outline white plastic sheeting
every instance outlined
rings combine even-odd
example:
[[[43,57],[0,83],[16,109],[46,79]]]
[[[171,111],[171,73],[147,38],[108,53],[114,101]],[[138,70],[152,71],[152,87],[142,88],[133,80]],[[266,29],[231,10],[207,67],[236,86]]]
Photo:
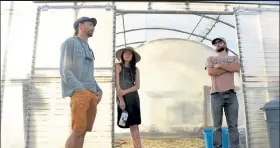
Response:
[[[6,75],[7,75],[5,85],[0,85],[5,87],[3,99],[3,119],[1,125],[3,130],[2,131],[1,147],[10,148],[14,147],[19,148],[25,147],[30,148],[41,148],[48,147],[57,148],[64,147],[66,140],[70,133],[70,115],[69,98],[61,99],[60,76],[58,71],[60,47],[63,41],[72,36],[74,32],[72,25],[75,19],[75,14],[73,9],[50,9],[46,11],[38,11],[41,13],[36,13],[37,5],[30,3],[15,2],[14,11],[12,17],[12,21],[9,47],[8,51],[7,64]],[[98,106],[98,111],[93,131],[87,134],[84,146],[85,148],[94,146],[101,147],[112,147],[112,118],[112,89],[113,41],[113,11],[108,11],[104,9],[81,9],[78,14],[78,17],[90,14],[94,14],[98,21],[94,37],[88,40],[90,45],[96,55],[95,62],[95,76],[100,86],[104,91],[102,102]]]
[[[124,14],[123,18],[121,14],[117,16],[117,34],[117,47],[124,47],[121,45],[125,45],[125,41],[123,33],[125,29],[126,44],[130,44],[132,43],[141,41],[145,43],[153,40],[165,38],[175,38],[188,39],[201,42],[209,46],[212,46],[210,41],[216,37],[223,36],[228,42],[229,48],[236,52],[237,47],[236,43],[235,30],[232,26],[234,26],[234,19],[232,15],[206,15],[209,17],[213,18],[214,20],[203,17],[201,20],[201,16],[192,14],[135,14]],[[224,24],[220,22],[216,23],[215,19],[218,19],[231,25],[229,26]],[[139,44],[131,45],[136,46],[142,43],[137,43]],[[142,30],[136,30],[140,28]],[[201,22],[198,24],[199,20]],[[212,31],[210,29],[213,27]],[[205,37],[205,39],[202,38]]]
[[[1,2],[1,57],[1,71],[5,72],[5,80],[1,80],[1,101],[4,100],[3,105],[1,127],[2,140],[1,147],[5,148],[40,147],[62,147],[70,131],[69,114],[69,99],[61,99],[58,69],[59,59],[59,47],[66,38],[73,35],[72,25],[75,18],[75,11],[71,9],[61,9],[41,11],[38,29],[37,47],[34,47],[34,38],[37,6],[45,5],[31,2],[14,2],[14,9],[10,10],[10,2]],[[150,9],[163,10],[191,10],[197,13],[193,14],[124,14],[124,23],[121,15],[116,16],[116,44],[113,38],[113,13],[104,9],[80,9],[77,17],[84,16],[93,16],[98,19],[95,34],[88,42],[95,52],[96,58],[95,63],[97,79],[105,93],[101,104],[99,105],[97,119],[94,126],[94,132],[87,135],[85,147],[89,147],[93,145],[103,147],[111,147],[114,131],[112,127],[113,113],[112,71],[113,63],[113,44],[119,47],[126,43],[134,47],[159,39],[168,38],[190,39],[211,46],[210,40],[218,36],[227,38],[229,48],[238,53],[238,46],[236,37],[235,22],[233,15],[221,15],[217,12],[230,13],[234,7],[263,7],[268,8],[277,6],[225,4],[173,3],[151,3],[145,2],[137,3],[117,2],[116,7],[123,10],[146,10]],[[266,75],[273,75],[265,86],[273,88],[277,87],[279,72],[274,70],[279,62],[279,53],[279,39],[279,34],[271,28],[279,26],[278,22],[271,25],[279,16],[263,13],[257,18],[252,19],[253,15],[240,15],[240,20],[246,20],[248,16],[251,21],[240,21],[240,34],[247,37],[241,38],[241,54],[244,50],[244,56],[253,55],[255,48],[243,46],[247,44],[256,43],[254,39],[259,35],[251,36],[242,27],[246,26],[253,31],[262,29],[262,43],[257,42],[265,49],[265,60],[261,58],[262,64],[271,65],[266,67]],[[247,130],[254,133],[248,136],[253,146],[258,144],[253,140],[260,140],[267,141],[263,134],[258,134],[257,130]],[[143,122],[148,128],[143,129],[152,129],[157,121],[145,116]],[[78,2],[77,6],[102,5],[112,4],[107,2]],[[243,64],[245,71],[251,71],[251,65],[257,65],[249,61],[256,57],[248,57]],[[264,132],[264,123],[247,123],[248,129],[256,127]],[[174,117],[166,108],[165,113],[171,118],[163,122],[169,125],[174,124]],[[206,10],[216,12],[215,14],[201,16],[198,12]],[[48,5],[72,6],[71,2],[59,3],[49,3]],[[280,90],[266,93],[271,99]],[[248,106],[246,118],[251,119],[252,111]],[[255,102],[259,108],[264,102],[259,95],[260,100]],[[192,124],[202,121],[202,117],[198,116]],[[10,12],[12,12],[11,25],[8,25]],[[262,118],[260,111],[257,117],[259,122]],[[161,123],[162,131],[169,131]],[[34,48],[36,49],[35,59],[32,58]],[[180,119],[180,123],[184,123],[187,119]],[[170,107],[165,99],[165,107]],[[3,64],[6,64],[7,68],[3,70]],[[7,52],[7,63],[4,56]],[[252,26],[251,22],[255,22],[256,26]],[[148,61],[144,56],[142,61]],[[142,96],[147,90],[143,89]],[[211,122],[208,114],[207,121]],[[246,83],[245,91],[249,87]],[[205,90],[201,86],[201,93]],[[125,40],[123,30],[130,32],[125,32]],[[149,82],[145,79],[142,83]],[[10,26],[12,32],[8,32]],[[158,111],[152,111],[155,115]],[[186,128],[190,131],[194,128]],[[247,59],[250,64],[246,65]],[[272,30],[265,30],[266,27]],[[270,36],[273,40],[267,39]],[[178,126],[174,126],[176,131]]]
[[[275,99],[279,99],[279,9],[270,10],[258,9],[239,9],[236,14],[237,29],[239,41],[239,52],[241,59],[244,96],[246,116],[247,135],[248,145],[251,148],[268,148],[269,144],[266,126],[264,119],[264,113],[260,109],[267,101]]]
[[[28,93],[28,87],[27,89],[23,87],[23,83],[27,83],[24,79],[28,77],[28,73],[30,73],[31,69],[32,54],[34,34],[35,23],[36,9],[36,5],[34,5],[30,2],[15,2],[5,1],[1,1],[1,69],[1,101],[3,101],[1,105],[1,125],[1,134],[6,136],[1,136],[1,147],[6,148],[23,148],[25,144],[24,111],[24,101],[27,97],[26,93]],[[22,12],[23,8],[30,11],[23,11]],[[12,24],[8,25],[8,24],[10,19]],[[5,76],[3,79],[3,74]],[[8,55],[5,57],[4,55]]]

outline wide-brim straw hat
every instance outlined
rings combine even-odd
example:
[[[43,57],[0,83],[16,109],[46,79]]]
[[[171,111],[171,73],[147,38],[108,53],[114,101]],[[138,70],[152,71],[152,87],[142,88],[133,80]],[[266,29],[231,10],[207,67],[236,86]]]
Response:
[[[136,63],[140,61],[141,60],[141,56],[135,51],[133,47],[128,47],[130,46],[123,48],[118,50],[116,53],[116,58],[120,61],[121,61],[121,57],[122,53],[126,50],[132,51],[132,53],[133,53],[135,57]]]

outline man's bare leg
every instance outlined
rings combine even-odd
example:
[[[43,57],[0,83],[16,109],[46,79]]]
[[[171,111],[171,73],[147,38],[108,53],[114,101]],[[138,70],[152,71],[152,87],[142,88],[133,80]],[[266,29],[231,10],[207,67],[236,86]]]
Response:
[[[77,131],[73,131],[69,138],[68,139],[66,143],[66,144],[65,148],[82,148],[83,146],[84,139],[86,132]]]
[[[82,136],[80,143],[80,145],[81,147],[79,148],[83,148],[85,135],[86,133]]]
[[[134,126],[130,126],[130,129],[133,142],[134,148],[142,148],[141,140],[139,132],[139,128],[138,125],[132,125]]]

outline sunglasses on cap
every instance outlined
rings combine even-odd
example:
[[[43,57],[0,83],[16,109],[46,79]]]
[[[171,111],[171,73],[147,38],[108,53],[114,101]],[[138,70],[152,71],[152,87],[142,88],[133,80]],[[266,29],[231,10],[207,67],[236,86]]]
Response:
[[[222,40],[217,40],[214,44],[214,46],[218,46],[217,45],[223,42]]]

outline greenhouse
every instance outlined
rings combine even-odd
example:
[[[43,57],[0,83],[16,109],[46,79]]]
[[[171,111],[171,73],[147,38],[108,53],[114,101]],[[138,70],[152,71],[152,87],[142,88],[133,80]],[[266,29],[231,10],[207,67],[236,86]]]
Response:
[[[118,128],[116,124],[117,115],[115,84],[115,63],[119,62],[116,58],[116,50],[128,46],[134,47],[142,58],[137,66],[141,71],[141,87],[138,92],[141,99],[141,113],[142,123],[139,128],[143,142],[143,148],[201,148],[204,142],[202,130],[213,127],[210,106],[210,100],[211,80],[204,68],[207,57],[216,54],[211,42],[215,37],[222,37],[226,39],[229,50],[229,55],[235,55],[240,58],[241,68],[240,72],[235,74],[235,82],[239,106],[238,126],[240,143],[241,148],[269,148],[269,140],[263,111],[259,109],[267,102],[271,100],[279,99],[279,1],[221,1],[151,2],[92,2],[16,1],[1,1],[1,136],[1,148],[63,148],[71,131],[70,108],[70,99],[61,97],[61,81],[59,71],[60,48],[62,43],[74,34],[73,25],[74,21],[83,16],[95,17],[98,21],[93,37],[88,42],[94,53],[95,57],[94,71],[96,80],[103,91],[103,98],[97,109],[97,113],[92,132],[86,134],[84,148],[121,148],[130,140],[130,131]],[[180,143],[180,139],[193,139],[191,145]],[[228,126],[224,115],[223,128]],[[179,138],[177,144],[171,142]],[[127,148],[132,145],[126,144]]]

